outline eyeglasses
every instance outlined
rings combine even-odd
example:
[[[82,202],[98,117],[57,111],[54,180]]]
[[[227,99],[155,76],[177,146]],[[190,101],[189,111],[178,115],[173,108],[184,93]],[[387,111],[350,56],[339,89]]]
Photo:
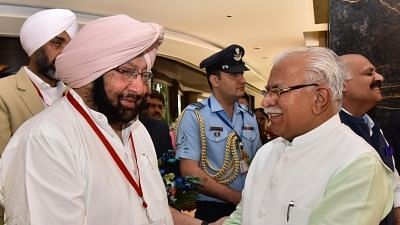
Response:
[[[266,89],[262,91],[262,95],[265,97],[269,95],[270,96],[275,96],[279,97],[283,94],[287,92],[289,92],[298,89],[310,86],[319,86],[318,84],[312,83],[310,84],[305,84],[297,85],[289,87],[283,88],[273,87],[275,88],[268,87],[264,88]]]
[[[141,78],[144,83],[148,82],[152,79],[153,75],[154,74],[150,71],[138,72],[140,71],[135,70],[125,69],[117,67],[117,68],[112,69],[123,75],[126,80],[130,82],[134,80],[140,75]]]

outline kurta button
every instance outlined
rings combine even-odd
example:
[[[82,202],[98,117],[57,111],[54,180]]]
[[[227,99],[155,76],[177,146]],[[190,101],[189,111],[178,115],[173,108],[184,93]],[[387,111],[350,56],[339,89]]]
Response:
[[[273,189],[275,185],[274,182],[270,182],[269,184],[269,188],[272,189]]]
[[[260,218],[265,216],[266,214],[266,212],[262,210],[261,209],[258,213],[258,217]]]

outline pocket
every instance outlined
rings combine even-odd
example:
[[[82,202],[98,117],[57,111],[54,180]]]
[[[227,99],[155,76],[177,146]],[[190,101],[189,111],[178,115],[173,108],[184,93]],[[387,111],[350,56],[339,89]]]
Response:
[[[243,136],[244,140],[246,140],[250,142],[254,141],[256,137],[256,132],[253,130],[243,130]]]
[[[228,133],[226,129],[222,130],[224,131],[214,131],[206,130],[206,136],[208,140],[215,143],[219,143],[226,140]]]
[[[291,207],[288,216],[289,214],[289,219],[287,222],[288,225],[307,225],[309,221],[309,218],[311,213],[311,209],[298,207]]]

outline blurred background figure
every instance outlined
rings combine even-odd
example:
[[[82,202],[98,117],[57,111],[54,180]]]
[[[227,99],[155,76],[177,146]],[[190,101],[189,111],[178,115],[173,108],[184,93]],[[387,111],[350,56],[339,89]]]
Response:
[[[256,118],[256,119],[258,126],[260,137],[261,142],[264,144],[268,142],[267,132],[268,118],[266,113],[265,113],[263,108],[258,108],[254,110],[254,111]]]
[[[165,101],[163,95],[156,91],[152,91],[147,99],[147,107],[144,111],[144,113],[147,117],[158,120],[162,120],[164,119],[164,115]]]
[[[161,94],[155,91],[150,91],[150,87],[146,87],[148,88],[148,93],[150,93],[146,98],[147,103],[143,111],[139,114],[139,119],[145,127],[150,135],[156,151],[157,159],[161,157],[163,153],[165,153],[169,150],[174,149],[172,145],[171,137],[170,136],[168,124],[163,120],[164,98]]]
[[[263,108],[258,108],[254,110],[254,114],[255,114],[258,126],[260,137],[262,144],[264,144],[273,139],[277,137],[276,135],[272,133],[268,126],[269,120],[268,122],[268,117]]]

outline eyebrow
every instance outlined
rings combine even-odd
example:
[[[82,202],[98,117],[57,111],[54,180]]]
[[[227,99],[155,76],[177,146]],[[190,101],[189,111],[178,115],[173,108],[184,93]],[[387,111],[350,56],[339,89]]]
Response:
[[[55,39],[65,41],[66,39],[64,37],[60,36],[56,36],[52,39]]]
[[[372,73],[376,71],[376,68],[371,66],[372,67],[369,67],[363,70],[364,73]]]
[[[276,85],[270,85],[272,86],[267,85],[264,87],[265,89],[272,88],[277,88],[280,86],[278,85],[274,84]]]

